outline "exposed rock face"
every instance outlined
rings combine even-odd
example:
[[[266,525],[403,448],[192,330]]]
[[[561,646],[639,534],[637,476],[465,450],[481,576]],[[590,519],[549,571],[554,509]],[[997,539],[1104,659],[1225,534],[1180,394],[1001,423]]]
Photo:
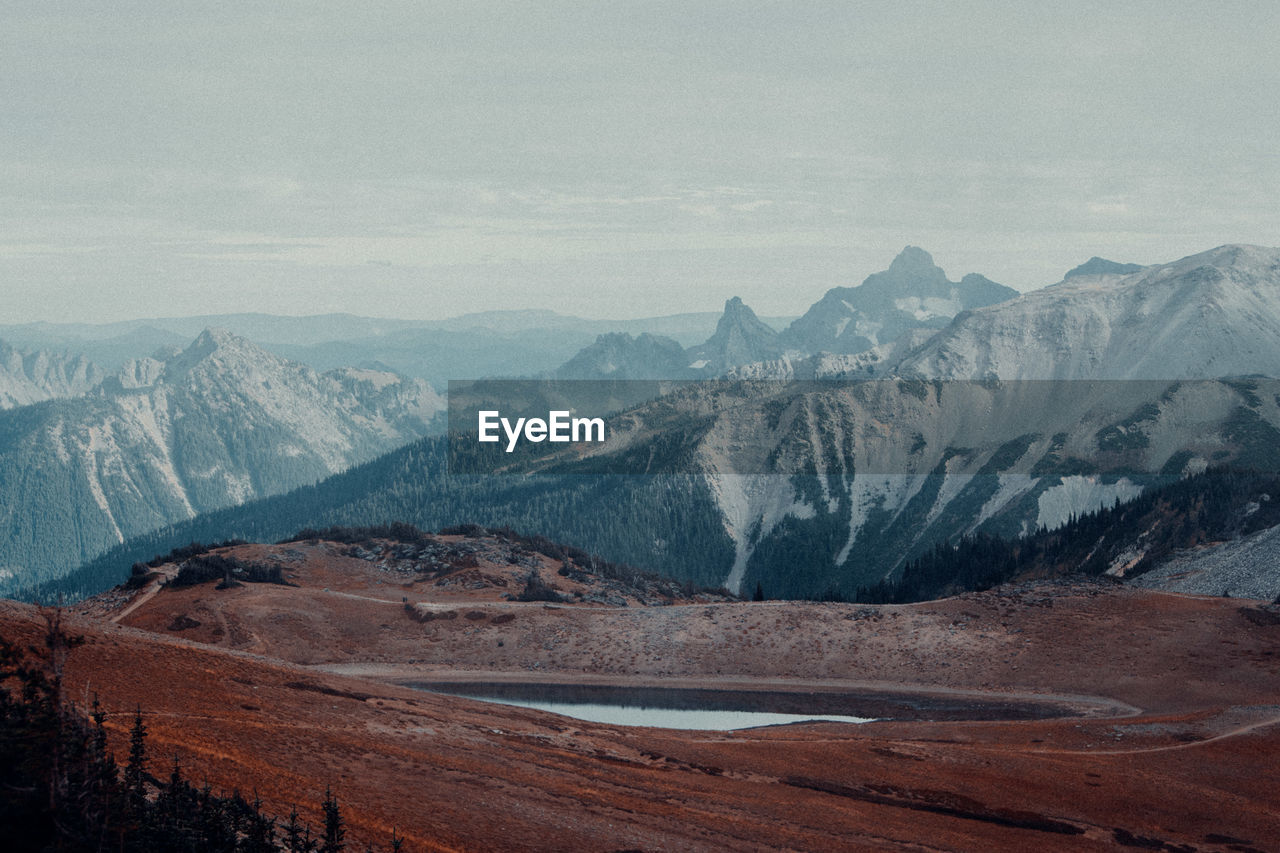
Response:
[[[623,332],[603,334],[554,372],[555,377],[561,379],[688,379],[719,376],[736,366],[776,359],[782,352],[777,331],[760,320],[739,297],[727,301],[714,333],[705,343],[685,350],[673,338],[645,333],[636,336]]]
[[[31,352],[21,351],[0,340],[0,409],[7,409],[60,398],[76,397],[88,393],[106,377],[106,372],[83,357],[40,351]]]
[[[723,314],[712,337],[703,345],[691,348],[687,354],[689,367],[700,374],[714,376],[721,375],[730,368],[777,358],[782,352],[779,333],[759,319],[753,311],[737,296],[726,302]]]
[[[643,333],[637,336],[622,332],[601,334],[593,344],[585,348],[558,369],[555,374],[559,379],[649,379],[682,378],[689,374],[685,352],[678,342],[668,337]]]
[[[860,286],[833,288],[781,334],[760,319],[738,296],[728,300],[714,334],[704,343],[686,350],[683,365],[675,365],[674,341],[614,334],[602,336],[555,372],[558,378],[594,379],[599,378],[699,378],[723,376],[738,368],[784,361],[788,365],[812,355],[857,354],[893,344],[912,333],[941,329],[960,312],[1012,299],[1018,292],[971,273],[958,282],[951,282],[926,251],[909,245],[895,258],[887,271],[870,275]],[[767,367],[753,370],[758,375],[786,373],[790,368]],[[659,353],[657,341],[664,342]]]
[[[951,282],[926,251],[909,245],[894,260],[886,271],[869,276],[860,286],[832,288],[782,334],[782,341],[787,350],[806,354],[822,352],[855,354],[894,341],[910,330],[923,328],[940,329],[960,312],[1005,301],[1016,296],[1017,292],[976,274],[968,274],[959,282]]]
[[[458,484],[441,475],[428,446],[415,456],[389,457],[381,474],[318,490],[316,522],[357,502],[370,513],[366,524],[406,517],[428,526],[470,518],[564,538],[626,562],[684,573],[716,571],[710,581],[749,591],[759,579],[772,594],[816,595],[836,583],[845,594],[881,579],[935,543],[977,531],[1009,537],[1133,497],[1159,476],[1174,477],[1214,464],[1274,458],[1280,443],[1280,395],[1241,374],[1280,376],[1280,250],[1228,245],[1190,258],[1125,274],[1103,271],[1077,274],[1059,285],[1000,304],[961,312],[939,332],[915,328],[868,353],[776,357],[731,369],[738,377],[796,379],[888,377],[892,382],[796,389],[776,385],[740,392],[721,382],[685,389],[620,417],[605,452],[641,462],[646,474],[674,463],[680,475],[667,484],[640,477],[600,483],[587,500],[579,477]],[[888,271],[857,290],[900,292],[893,281],[917,280],[921,293],[940,292],[947,279],[922,252],[908,251]],[[748,309],[731,301],[715,340],[720,354],[750,351]],[[1234,379],[1206,382],[1012,382],[1019,380],[1184,379],[1194,377]],[[601,340],[603,355],[625,353],[642,339]],[[658,340],[654,345],[671,366],[678,347]]]
[[[323,374],[273,355],[225,331],[206,330],[186,349],[166,358],[133,361],[89,395],[0,414],[8,438],[0,450],[0,526],[7,534],[0,542],[0,569],[15,579],[30,580],[69,569],[122,539],[204,512],[283,492],[324,478],[422,436],[443,402],[426,383],[372,370],[340,369]]]

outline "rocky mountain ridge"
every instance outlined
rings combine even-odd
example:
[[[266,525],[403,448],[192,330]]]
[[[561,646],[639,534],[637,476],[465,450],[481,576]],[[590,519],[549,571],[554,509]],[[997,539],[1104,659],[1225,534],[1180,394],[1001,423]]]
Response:
[[[426,443],[295,500],[294,524],[411,521],[427,528],[469,519],[549,535],[630,563],[745,591],[759,581],[774,595],[820,595],[831,586],[847,594],[897,572],[904,562],[949,538],[977,533],[1014,536],[1137,496],[1150,485],[1222,463],[1262,469],[1274,465],[1280,438],[1278,395],[1265,381],[1227,373],[1204,381],[1114,381],[1071,354],[1094,345],[1087,327],[1060,338],[1064,358],[1081,369],[1050,380],[995,378],[987,371],[893,376],[874,382],[831,381],[878,377],[880,368],[919,358],[984,317],[1022,317],[1028,304],[1114,306],[1113,327],[1130,330],[1129,346],[1168,360],[1178,344],[1194,352],[1197,341],[1166,341],[1157,322],[1138,308],[1170,306],[1174,316],[1196,321],[1199,339],[1229,339],[1240,332],[1240,304],[1251,307],[1280,285],[1273,250],[1227,247],[1129,274],[1079,275],[1045,292],[961,314],[938,334],[917,330],[872,353],[779,358],[734,369],[735,378],[754,377],[757,367],[774,365],[764,378],[812,379],[811,387],[727,382],[690,387],[620,415],[608,444],[577,459],[525,457],[515,474],[459,483],[446,475],[443,445]],[[230,516],[198,528],[223,537],[253,524],[247,516]],[[1013,360],[1018,351],[1018,323],[1008,319],[1009,337],[992,341]],[[634,472],[635,463],[653,477],[582,478],[589,471]],[[1253,335],[1273,355],[1251,360],[1265,369],[1279,345],[1280,336]],[[1224,364],[1208,360],[1199,372],[1212,377]],[[1023,361],[1036,365],[1034,348]]]
[[[749,374],[787,372],[787,366],[812,357],[851,356],[942,328],[960,312],[1005,301],[1018,293],[973,272],[952,283],[925,250],[909,245],[894,259],[887,270],[868,276],[860,286],[833,288],[781,332],[760,320],[739,296],[728,300],[713,335],[702,344],[686,348],[681,365],[669,341],[660,359],[653,358],[654,343],[624,336],[603,336],[556,372],[559,378],[599,379],[610,378],[680,379],[718,377],[744,370]],[[774,367],[752,367],[782,362]]]
[[[857,287],[833,288],[783,332],[782,339],[786,350],[806,354],[825,352],[843,354],[858,353],[896,340],[911,329],[939,329],[960,312],[1005,301],[1017,296],[1017,291],[995,283],[976,273],[967,274],[958,282],[951,282],[925,250],[909,245],[893,261],[887,270],[869,276]]]
[[[108,374],[83,356],[51,352],[46,350],[30,351],[17,349],[0,339],[0,410],[29,405],[47,400],[81,396],[99,385]]]
[[[348,369],[324,373],[278,358],[244,339],[219,330],[206,330],[188,348],[161,358],[135,360],[91,392],[75,400],[57,400],[0,413],[0,429],[6,437],[0,449],[0,514],[8,534],[0,544],[0,569],[9,578],[32,580],[77,564],[126,538],[205,512],[315,482],[424,435],[444,403],[426,383],[376,371]]]
[[[1126,275],[1076,276],[1056,286],[1027,293],[1011,301],[963,313],[932,339],[899,359],[884,358],[875,369],[876,374],[951,379],[1185,379],[1256,375],[1280,377],[1280,249],[1228,245],[1165,264],[1154,265]]]

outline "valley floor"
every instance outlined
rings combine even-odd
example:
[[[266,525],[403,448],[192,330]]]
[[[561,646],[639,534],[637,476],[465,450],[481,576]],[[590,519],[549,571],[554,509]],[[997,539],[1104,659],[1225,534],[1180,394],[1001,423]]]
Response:
[[[678,601],[666,606],[525,603],[503,599],[516,570],[482,561],[465,584],[422,581],[384,561],[352,557],[349,548],[322,543],[243,547],[246,557],[287,559],[289,586],[256,583],[218,592],[211,583],[99,597],[68,615],[69,627],[88,638],[68,665],[72,698],[100,694],[121,755],[134,706],[145,709],[157,774],[177,755],[191,776],[224,788],[256,789],[273,812],[313,809],[331,784],[349,821],[351,840],[387,847],[394,826],[412,850],[1040,850],[1141,849],[1238,851],[1278,849],[1280,822],[1280,615],[1259,603],[1166,594],[1112,585],[1056,583],[1021,586],[913,606]],[[819,723],[728,732],[697,732],[611,726],[410,689],[403,682],[430,679],[576,682],[862,691],[908,704],[944,701],[953,709],[858,725]],[[0,634],[34,640],[42,624],[34,607],[0,605]],[[984,719],[975,702],[1067,714],[1048,718]],[[539,570],[567,591],[572,587],[546,559]]]

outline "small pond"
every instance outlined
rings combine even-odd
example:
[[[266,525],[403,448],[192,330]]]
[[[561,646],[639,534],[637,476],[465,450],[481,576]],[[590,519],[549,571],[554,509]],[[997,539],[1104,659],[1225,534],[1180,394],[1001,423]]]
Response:
[[[1030,719],[1063,715],[1063,710],[1040,704],[976,700],[972,697],[868,694],[816,691],[745,690],[508,682],[420,682],[407,685],[426,691],[541,710],[590,721],[615,725],[722,731],[812,721],[862,723],[877,719]]]
[[[615,725],[722,731],[813,721],[856,723],[868,722],[871,718],[823,711],[801,710],[802,702],[793,701],[798,695],[788,693],[618,686],[508,683],[420,683],[411,685],[415,688],[473,699],[546,711],[578,719]]]

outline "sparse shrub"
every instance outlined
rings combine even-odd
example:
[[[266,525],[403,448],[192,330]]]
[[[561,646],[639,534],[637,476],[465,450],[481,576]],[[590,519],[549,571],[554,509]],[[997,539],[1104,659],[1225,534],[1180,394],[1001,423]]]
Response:
[[[493,535],[524,546],[533,552],[562,562],[557,574],[571,579],[589,583],[600,577],[617,581],[639,592],[645,585],[665,583],[671,579],[654,572],[645,571],[624,563],[612,563],[575,546],[560,544],[540,535],[525,535],[505,526],[488,531]],[[722,587],[715,589],[690,583],[683,586],[683,594],[690,596],[701,594],[733,599],[738,598]]]
[[[131,573],[129,578],[124,585],[126,589],[132,590],[141,589],[158,576],[158,573],[152,571],[146,563],[138,562],[131,567]]]
[[[538,601],[558,603],[563,603],[566,599],[543,580],[540,575],[535,572],[531,572],[526,581],[524,589],[517,595],[515,600],[523,602],[534,602]]]
[[[408,544],[421,545],[430,541],[432,536],[411,524],[397,521],[386,525],[358,526],[333,526],[325,528],[304,528],[289,538],[282,540],[278,544],[287,544],[297,542],[328,541],[346,544],[358,544],[367,545],[373,540],[382,539]]]
[[[291,585],[284,579],[282,568],[279,564],[257,563],[217,554],[207,554],[190,559],[181,565],[176,576],[167,583],[176,588],[195,585],[219,579],[219,589],[232,588],[241,582]]]
[[[471,523],[465,524],[455,525],[442,528],[439,532],[440,535],[459,535],[468,538],[481,538],[489,533],[484,527]],[[496,534],[502,531],[495,531]]]
[[[166,555],[157,555],[145,564],[136,564],[132,571],[136,574],[136,566],[141,565],[151,568],[155,568],[168,563],[180,563],[194,557],[209,553],[213,549],[249,544],[245,541],[240,539],[230,539],[222,542],[206,545],[194,541],[187,545],[176,548]]]

